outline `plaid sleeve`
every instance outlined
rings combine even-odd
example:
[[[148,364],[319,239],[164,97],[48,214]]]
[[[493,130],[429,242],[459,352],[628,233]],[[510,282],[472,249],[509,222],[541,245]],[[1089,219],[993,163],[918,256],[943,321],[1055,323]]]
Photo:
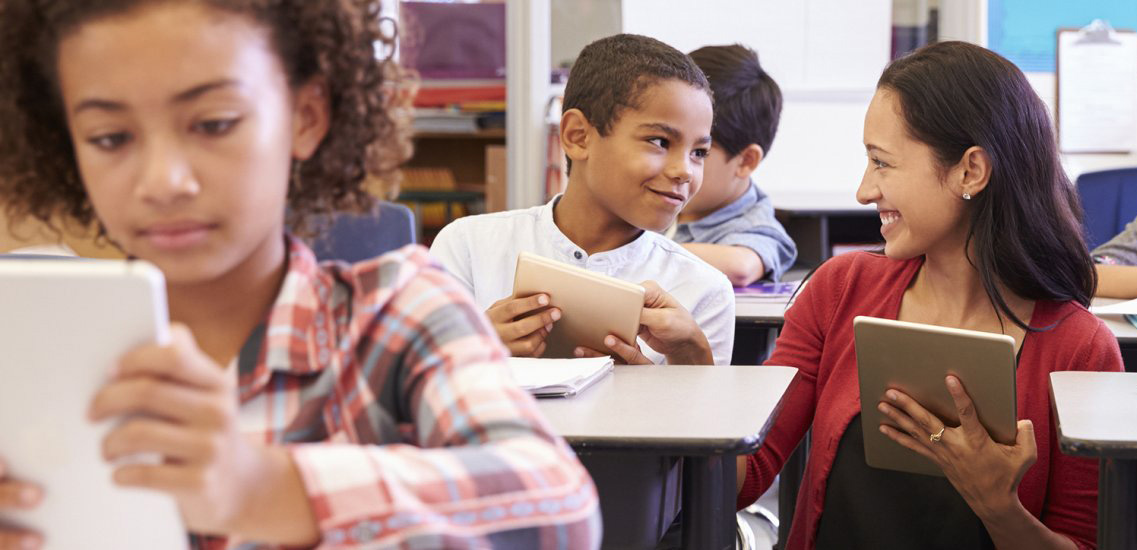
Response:
[[[351,397],[338,406],[344,426],[366,424],[364,416],[381,414],[375,409],[384,398],[392,399],[404,433],[402,442],[393,444],[321,443],[294,446],[290,449],[306,486],[323,538],[323,548],[372,547],[438,548],[447,547],[594,548],[599,544],[600,527],[597,497],[590,478],[565,442],[552,434],[531,397],[515,385],[504,366],[506,353],[490,326],[458,284],[428,262],[423,249],[408,249],[403,260],[378,267],[377,271],[397,269],[395,293],[386,299],[367,298],[368,292],[392,292],[385,284],[356,285],[372,289],[353,301],[353,331],[359,330],[356,372],[339,376],[337,392]],[[376,313],[366,312],[367,304],[383,303]]]

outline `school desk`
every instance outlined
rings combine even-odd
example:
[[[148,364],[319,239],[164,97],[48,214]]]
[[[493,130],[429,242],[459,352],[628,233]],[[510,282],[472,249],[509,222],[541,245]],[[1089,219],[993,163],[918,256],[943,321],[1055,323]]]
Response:
[[[539,408],[555,429],[577,452],[674,456],[684,456],[681,522],[683,548],[703,550],[734,549],[735,537],[736,456],[753,453],[759,448],[782,404],[782,400],[796,378],[797,369],[785,367],[727,366],[633,365],[616,367],[611,375],[574,397],[539,400]],[[600,491],[620,488],[601,487]]]
[[[736,323],[756,327],[780,329],[784,322],[784,314],[787,306],[787,302],[748,302],[736,296]],[[1099,315],[1123,348],[1127,346],[1137,347],[1137,329],[1121,315]],[[1091,304],[1096,306],[1113,304],[1123,300],[1104,298],[1094,298]]]
[[[1057,423],[1059,448],[1066,455],[1099,458],[1098,545],[1103,550],[1120,549],[1137,550],[1137,373],[1089,372],[1068,371],[1050,373],[1052,404]]]
[[[833,255],[833,245],[877,243],[881,242],[879,215],[874,204],[862,205],[856,201],[855,188],[832,190],[812,190],[796,192],[771,192],[770,198],[778,218],[798,247],[797,266],[815,267]]]

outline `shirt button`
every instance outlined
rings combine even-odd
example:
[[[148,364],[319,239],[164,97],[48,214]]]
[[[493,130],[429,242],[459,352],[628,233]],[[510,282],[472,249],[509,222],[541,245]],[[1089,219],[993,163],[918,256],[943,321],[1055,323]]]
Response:
[[[578,260],[582,259],[583,255],[581,251],[575,251],[574,253],[574,257]]]

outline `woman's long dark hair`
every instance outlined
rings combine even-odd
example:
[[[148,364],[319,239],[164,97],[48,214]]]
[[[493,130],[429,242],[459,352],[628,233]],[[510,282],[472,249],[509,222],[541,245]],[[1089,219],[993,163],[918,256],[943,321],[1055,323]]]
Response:
[[[1074,188],[1060,163],[1048,109],[1035,93],[1021,71],[1008,60],[984,48],[964,42],[943,42],[929,45],[891,63],[879,78],[878,87],[897,94],[909,135],[932,148],[943,170],[959,162],[967,148],[979,145],[992,161],[988,186],[969,201],[970,224],[966,247],[968,260],[978,271],[984,288],[996,310],[1027,331],[1035,330],[1011,311],[998,287],[999,281],[1015,294],[1031,300],[1075,301],[1088,307],[1096,286],[1096,273],[1083,236],[1081,206]]]

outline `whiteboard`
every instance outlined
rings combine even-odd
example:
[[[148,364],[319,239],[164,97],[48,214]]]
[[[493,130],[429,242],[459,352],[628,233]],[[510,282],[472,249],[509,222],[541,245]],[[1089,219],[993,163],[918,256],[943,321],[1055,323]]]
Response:
[[[872,90],[891,54],[891,0],[863,0],[855,2],[844,0],[716,0],[712,2],[693,0],[622,0],[623,31],[656,38],[686,53],[703,46],[740,43],[757,51],[763,66],[785,91],[854,90]]]

